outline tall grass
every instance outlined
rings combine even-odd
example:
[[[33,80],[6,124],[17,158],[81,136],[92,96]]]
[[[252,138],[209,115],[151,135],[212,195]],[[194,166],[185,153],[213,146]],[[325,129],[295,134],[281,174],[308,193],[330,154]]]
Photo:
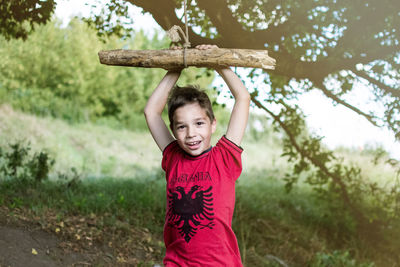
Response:
[[[273,259],[277,256],[292,264],[299,263],[311,263],[316,253],[328,247],[333,247],[343,240],[343,236],[353,236],[352,222],[344,218],[335,218],[335,214],[329,214],[328,203],[319,200],[311,189],[306,186],[295,186],[291,193],[286,193],[282,176],[279,172],[264,169],[263,171],[251,171],[244,174],[239,180],[237,187],[236,215],[232,225],[237,232],[239,242],[244,260],[250,266],[260,266],[261,263],[267,264],[279,263]]]

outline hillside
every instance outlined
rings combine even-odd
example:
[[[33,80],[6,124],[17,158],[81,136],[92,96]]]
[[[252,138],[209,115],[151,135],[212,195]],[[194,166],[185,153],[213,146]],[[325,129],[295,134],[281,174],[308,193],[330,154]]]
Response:
[[[117,130],[109,127],[90,123],[76,124],[72,125],[60,119],[38,117],[15,110],[8,105],[4,104],[0,106],[0,145],[2,146],[19,141],[28,142],[34,151],[44,150],[54,157],[56,161],[54,172],[64,171],[72,167],[76,168],[87,176],[102,177],[102,176],[127,177],[134,176],[136,171],[141,170],[147,171],[160,167],[161,154],[148,131],[135,132],[124,129]],[[285,160],[280,158],[279,141],[276,136],[263,136],[261,140],[255,141],[248,137],[243,141],[244,153],[244,169],[263,169],[267,167],[278,168],[284,164]],[[218,137],[214,136],[214,145]]]
[[[125,130],[118,130],[112,129],[106,126],[95,125],[88,123],[71,125],[59,119],[47,118],[41,118],[19,112],[14,110],[8,105],[2,105],[0,108],[0,145],[6,145],[18,141],[29,143],[34,151],[41,150],[45,150],[56,159],[55,172],[64,170],[74,167],[83,172],[89,176],[103,176],[112,175],[116,177],[123,177],[132,176],[133,172],[138,169],[144,169],[148,170],[159,166],[161,156],[150,135],[146,133],[137,133]]]

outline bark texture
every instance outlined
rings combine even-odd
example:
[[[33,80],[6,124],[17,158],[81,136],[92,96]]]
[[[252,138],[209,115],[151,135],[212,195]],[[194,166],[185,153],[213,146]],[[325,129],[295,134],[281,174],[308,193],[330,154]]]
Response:
[[[98,53],[101,64],[109,65],[126,66],[152,68],[175,69],[185,67],[184,58],[185,56],[187,66],[204,67],[216,68],[228,66],[239,67],[262,68],[260,69],[271,70],[275,68],[275,59],[268,56],[267,50],[233,49],[216,48],[208,50],[186,49],[186,54],[184,57],[184,50],[173,50],[169,49],[157,50],[113,50],[101,51]]]

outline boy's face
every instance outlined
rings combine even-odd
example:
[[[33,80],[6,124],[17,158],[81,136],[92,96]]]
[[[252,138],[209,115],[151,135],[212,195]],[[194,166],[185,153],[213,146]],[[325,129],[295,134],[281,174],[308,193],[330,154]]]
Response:
[[[193,156],[197,156],[211,147],[211,135],[216,131],[216,120],[211,121],[203,108],[202,109],[198,103],[190,103],[192,104],[187,104],[175,110],[173,117],[173,122],[172,130],[174,135],[177,140],[180,147],[189,154]]]

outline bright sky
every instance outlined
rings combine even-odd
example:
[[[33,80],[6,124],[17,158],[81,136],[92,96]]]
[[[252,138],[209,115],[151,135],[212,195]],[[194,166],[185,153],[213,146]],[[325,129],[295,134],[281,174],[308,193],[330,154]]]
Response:
[[[299,104],[307,116],[307,122],[310,128],[320,136],[325,136],[323,142],[331,148],[342,146],[351,147],[362,150],[366,144],[374,146],[381,146],[390,152],[391,156],[400,160],[400,143],[395,141],[393,134],[386,130],[377,128],[370,124],[367,120],[344,107],[340,105],[336,106],[320,92],[316,91],[301,97]],[[90,13],[90,7],[83,4],[88,1],[76,0],[57,0],[56,16],[63,19],[64,25],[67,24],[69,19],[75,15],[86,15]],[[142,14],[139,8],[133,7],[130,10],[131,16],[135,21],[133,25],[134,29],[142,29],[150,34],[156,29],[162,30],[149,14]],[[351,96],[351,100],[364,99],[366,90],[360,88]],[[217,78],[216,83],[222,83]],[[364,105],[364,110],[368,110],[366,105]]]

